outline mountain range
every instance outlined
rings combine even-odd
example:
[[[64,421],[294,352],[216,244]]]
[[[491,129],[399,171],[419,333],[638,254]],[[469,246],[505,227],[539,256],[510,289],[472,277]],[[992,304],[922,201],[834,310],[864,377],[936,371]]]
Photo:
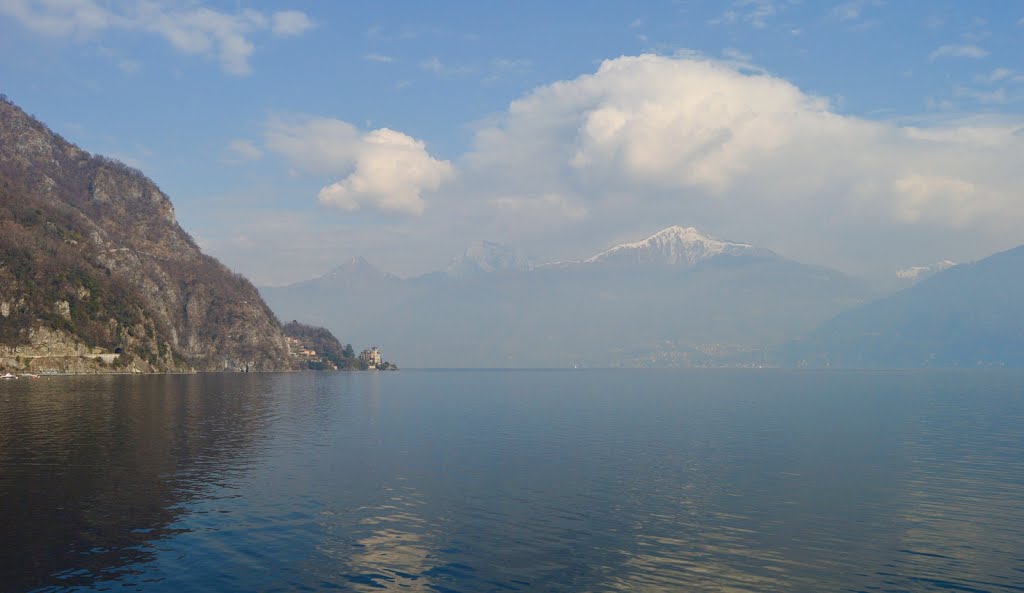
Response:
[[[742,360],[755,364],[766,346],[808,331],[840,311],[865,300],[870,292],[859,282],[831,269],[798,263],[753,245],[720,240],[691,227],[671,226],[637,242],[617,245],[579,261],[533,264],[518,250],[490,242],[476,243],[445,269],[405,280],[375,268],[363,258],[356,258],[323,277],[283,287],[261,288],[261,293],[278,315],[324,326],[359,343],[378,343],[405,366],[439,367],[702,366]]]
[[[911,287],[897,293],[839,314],[806,337],[787,345],[781,360],[790,365],[870,368],[977,367],[1003,366],[1024,368],[1024,245],[969,264],[947,266]]]
[[[352,343],[381,345],[387,358],[407,367],[742,366],[776,365],[846,367],[1024,366],[1024,246],[959,266],[947,261],[900,270],[899,279],[917,284],[879,299],[859,281],[832,269],[804,264],[750,244],[719,239],[693,227],[671,226],[638,241],[615,245],[580,260],[535,263],[522,250],[483,240],[471,246],[442,270],[402,279],[357,256],[322,277],[283,287],[257,288],[204,253],[178,224],[169,198],[141,172],[73,145],[0,96],[0,369],[21,371],[134,372],[240,369],[291,370],[297,366],[277,316],[326,327]],[[306,340],[329,335],[317,329],[291,323]],[[340,344],[331,336],[319,350],[339,350]]]

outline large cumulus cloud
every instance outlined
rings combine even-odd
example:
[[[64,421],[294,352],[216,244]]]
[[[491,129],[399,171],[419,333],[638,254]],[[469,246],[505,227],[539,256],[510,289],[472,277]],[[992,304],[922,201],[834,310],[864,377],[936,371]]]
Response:
[[[577,197],[588,216],[572,218],[582,226],[656,226],[659,219],[667,223],[710,222],[740,239],[762,241],[800,257],[830,252],[830,256],[855,257],[862,239],[912,237],[917,250],[933,249],[953,232],[983,249],[1024,240],[1016,231],[1024,221],[1019,187],[1024,187],[1024,133],[1020,121],[971,119],[903,125],[840,114],[827,99],[806,92],[785,80],[746,65],[689,55],[671,56],[643,55],[606,60],[595,73],[537,88],[511,104],[498,122],[479,131],[473,151],[462,160],[467,179],[476,180],[473,195],[494,195],[493,203],[505,212],[514,211],[516,198],[523,201],[523,211],[552,193]],[[551,217],[564,216],[564,209],[552,208]]]

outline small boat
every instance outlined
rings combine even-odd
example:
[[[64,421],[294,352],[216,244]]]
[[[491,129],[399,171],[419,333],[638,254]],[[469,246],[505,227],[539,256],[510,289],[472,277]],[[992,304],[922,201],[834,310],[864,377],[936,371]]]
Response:
[[[17,379],[18,377],[8,372],[3,375],[0,375],[0,379]]]

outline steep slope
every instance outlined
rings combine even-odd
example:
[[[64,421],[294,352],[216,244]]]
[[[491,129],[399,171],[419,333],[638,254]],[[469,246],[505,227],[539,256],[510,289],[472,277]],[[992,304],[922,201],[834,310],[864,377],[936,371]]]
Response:
[[[790,261],[764,250],[742,244],[671,242],[681,234],[672,229],[658,236],[642,257],[616,258],[614,263],[596,256],[587,262],[571,262],[517,271],[516,267],[456,275],[440,272],[405,280],[393,278],[360,283],[354,274],[337,273],[297,285],[261,290],[272,307],[282,316],[344,330],[345,339],[358,344],[379,344],[406,367],[563,367],[577,365],[604,366],[702,366],[752,360],[762,347],[802,334],[865,297],[862,286],[837,272]]]
[[[141,173],[113,160],[91,155],[64,140],[4,98],[0,102],[0,366],[32,370],[92,370],[108,364],[134,371],[213,370],[228,368],[288,369],[293,367],[280,325],[251,284],[202,252],[176,222],[171,201]]]
[[[307,367],[314,370],[333,370],[358,368],[358,363],[351,345],[343,346],[337,338],[327,329],[320,327],[303,324],[293,320],[282,327],[289,341],[294,356],[302,358]],[[303,355],[301,350],[312,351],[317,354]]]
[[[940,272],[901,292],[841,314],[818,329],[806,340],[789,345],[786,355],[791,364],[817,366],[864,367],[931,367],[1024,366],[1024,245],[989,257],[974,263],[958,265]]]

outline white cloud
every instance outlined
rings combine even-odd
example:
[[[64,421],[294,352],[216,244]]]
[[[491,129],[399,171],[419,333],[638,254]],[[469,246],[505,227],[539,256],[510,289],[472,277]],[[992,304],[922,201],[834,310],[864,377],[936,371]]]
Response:
[[[833,20],[846,24],[849,30],[855,32],[863,32],[872,29],[878,25],[881,21],[866,18],[867,9],[885,5],[885,0],[849,0],[835,5],[829,13],[829,18]]]
[[[521,75],[527,73],[532,69],[533,65],[532,61],[524,59],[518,59],[498,58],[491,61],[490,66],[490,72],[481,80],[485,83],[492,83],[499,80],[509,75]],[[464,71],[468,72],[471,70],[467,69]]]
[[[1013,99],[1007,92],[1005,88],[1000,88],[988,91],[984,91],[963,86],[959,86],[954,89],[953,93],[956,97],[970,99],[985,104],[1004,104],[1012,101]]]
[[[466,74],[472,71],[472,68],[464,66],[451,66],[445,63],[437,57],[433,56],[420,62],[420,66],[421,70],[435,74],[439,76],[454,76]]]
[[[995,84],[1001,82],[1013,83],[1015,84],[1024,83],[1024,74],[1015,71],[1007,68],[996,68],[989,73],[975,76],[975,81],[980,83],[989,84]]]
[[[893,181],[892,186],[897,198],[894,202],[893,214],[900,220],[911,223],[916,223],[933,219],[941,225],[954,228],[967,227],[979,217],[992,213],[1007,202],[992,189],[980,187],[973,182],[963,179],[940,174],[928,174],[912,173]]]
[[[503,72],[524,73],[529,71],[533,65],[532,61],[525,59],[517,59],[499,58],[492,61],[493,67],[498,71]]]
[[[839,20],[846,21],[859,19],[863,6],[863,2],[853,1],[844,2],[834,6],[830,12],[831,17]]]
[[[263,153],[252,141],[243,139],[235,139],[228,143],[228,150],[238,159],[248,161],[262,159]]]
[[[126,74],[132,75],[138,72],[141,68],[141,64],[139,61],[130,59],[123,59],[118,61],[117,65],[120,70]]]
[[[110,29],[115,29],[153,34],[162,37],[179,51],[189,54],[209,55],[218,59],[225,71],[238,76],[246,75],[251,71],[249,59],[255,47],[251,39],[254,34],[268,30],[275,36],[292,36],[301,34],[313,26],[306,13],[291,10],[274,13],[270,16],[252,9],[229,13],[191,4],[181,8],[169,7],[151,0],[119,3],[99,3],[94,0],[0,0],[0,14],[6,14],[34,33],[56,37],[89,38]]]
[[[379,25],[374,25],[367,29],[366,36],[371,39],[381,41],[406,41],[420,37],[427,33],[432,32],[437,33],[436,30],[425,29],[421,27],[408,27],[398,30],[391,30]]]
[[[752,56],[735,48],[729,47],[722,50],[722,55],[726,58],[733,61],[746,63],[752,61]]]
[[[725,13],[731,20],[735,20],[740,17],[753,27],[758,29],[767,27],[769,18],[775,16],[778,11],[778,3],[774,0],[735,0],[733,4],[736,10]]]
[[[990,84],[1005,80],[1013,76],[1014,72],[1012,70],[1005,68],[999,68],[992,70],[988,75],[979,75],[974,78],[979,82],[988,83]]]
[[[929,55],[929,60],[933,61],[940,58],[948,57],[961,58],[980,59],[989,55],[988,51],[976,45],[958,44],[949,44],[940,46]]]
[[[359,143],[360,133],[352,124],[336,119],[311,118],[273,119],[268,123],[265,136],[265,143],[268,150],[286,157],[296,168],[309,173],[335,174],[350,167],[354,159],[355,148]]]
[[[538,196],[513,197],[507,196],[498,197],[494,199],[494,205],[503,217],[517,217],[533,223],[542,222],[557,226],[565,222],[577,221],[587,216],[587,210],[580,200],[571,198],[555,193],[546,193]]]
[[[444,72],[445,68],[444,64],[436,56],[422,61],[420,65],[422,69],[428,71],[438,73]]]
[[[297,167],[307,171],[343,176],[340,180],[323,187],[317,195],[321,203],[348,211],[353,211],[368,207],[390,213],[416,215],[422,214],[427,206],[423,194],[437,189],[455,175],[451,163],[431,157],[423,142],[400,132],[385,128],[363,133],[346,121],[324,118],[303,118],[291,121],[274,120],[268,125],[266,141],[268,149],[284,156]]]
[[[303,12],[294,10],[287,10],[273,13],[271,29],[274,35],[281,37],[297,36],[302,34],[311,29],[314,25],[310,18]]]
[[[58,37],[77,37],[86,36],[107,28],[123,25],[126,19],[115,14],[91,0],[69,0],[65,2],[33,2],[29,0],[0,0],[0,12],[16,20],[31,31],[41,34]]]
[[[381,63],[391,63],[395,62],[395,58],[385,55],[374,53],[371,53],[364,55],[364,60],[369,61]]]
[[[543,213],[573,222],[583,237],[598,234],[598,229],[631,227],[648,230],[663,224],[710,224],[715,232],[768,246],[802,259],[823,263],[850,262],[872,265],[882,250],[923,249],[950,242],[951,230],[973,249],[982,250],[1012,242],[1024,218],[1017,188],[1024,185],[1024,122],[1013,120],[973,120],[912,127],[840,115],[826,99],[808,94],[783,79],[744,66],[690,55],[674,57],[647,55],[605,61],[596,73],[540,87],[511,104],[502,118],[478,131],[473,151],[460,164],[461,192],[501,213],[536,211],[538,220],[498,218],[507,237],[513,222],[524,237],[533,225],[546,224]],[[567,216],[551,196],[576,196]]]

